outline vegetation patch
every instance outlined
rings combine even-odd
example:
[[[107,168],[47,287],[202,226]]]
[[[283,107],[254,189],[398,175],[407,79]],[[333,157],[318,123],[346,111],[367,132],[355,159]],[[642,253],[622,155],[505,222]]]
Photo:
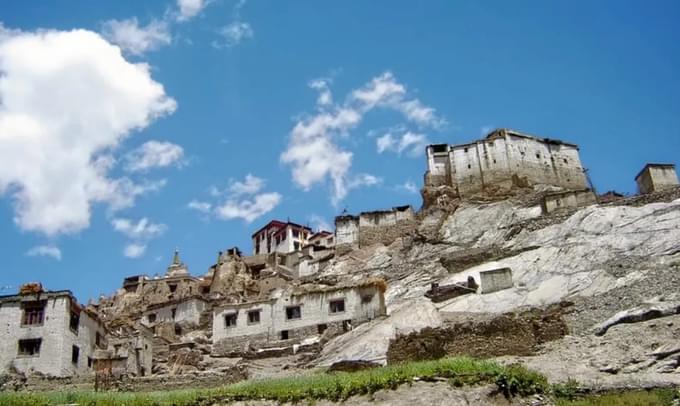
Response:
[[[559,393],[555,393],[557,397],[556,406],[609,406],[613,405],[622,406],[672,406],[680,397],[678,390],[668,389],[656,389],[647,391],[646,390],[590,395],[581,397],[575,396],[563,397],[559,397]]]
[[[543,393],[549,390],[546,378],[521,366],[505,367],[493,362],[462,357],[401,364],[349,373],[345,372],[330,374],[325,373],[287,378],[247,381],[219,388],[149,393],[92,392],[4,393],[0,393],[0,404],[11,406],[42,406],[68,404],[77,404],[81,406],[186,406],[209,405],[217,401],[266,399],[282,402],[292,402],[317,399],[340,400],[356,395],[370,394],[383,389],[393,389],[416,380],[431,380],[445,378],[456,386],[496,383],[501,391],[509,396]]]

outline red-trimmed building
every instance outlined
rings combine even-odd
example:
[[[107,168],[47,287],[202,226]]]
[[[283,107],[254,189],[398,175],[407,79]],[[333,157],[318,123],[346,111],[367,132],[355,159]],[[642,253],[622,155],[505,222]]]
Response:
[[[290,222],[285,222],[273,220],[258,230],[252,235],[253,251],[253,255],[268,254],[276,252],[284,254],[300,250],[304,246],[308,244],[310,238],[313,234],[311,228]]]

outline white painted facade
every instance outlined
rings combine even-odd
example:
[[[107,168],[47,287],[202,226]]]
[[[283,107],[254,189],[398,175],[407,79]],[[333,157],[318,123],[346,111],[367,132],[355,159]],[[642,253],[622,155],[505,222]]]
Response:
[[[275,253],[286,254],[297,251],[309,243],[309,239],[313,234],[310,228],[289,222],[282,222],[274,220],[272,221],[252,235],[253,255],[268,254]]]
[[[260,334],[266,334],[273,340],[279,340],[280,332],[290,330],[348,320],[369,320],[385,314],[384,294],[376,287],[368,286],[347,288],[324,292],[319,292],[291,295],[281,291],[271,299],[264,301],[227,305],[213,310],[213,342],[232,337],[239,337]],[[300,309],[300,318],[288,319],[286,309],[297,305]],[[331,312],[331,302],[344,299],[344,312]],[[259,322],[254,323],[249,320],[248,312],[259,312]],[[236,315],[234,326],[228,326],[226,320],[229,315]]]
[[[192,326],[198,326],[201,314],[206,310],[208,306],[207,302],[199,298],[190,298],[179,302],[153,308],[145,311],[141,321],[144,326],[151,327],[159,323],[166,323],[168,322],[181,323]]]
[[[428,171],[426,175],[426,185],[432,186],[447,185],[455,187],[461,196],[469,195],[488,189],[503,187],[508,188],[518,181],[526,181],[529,186],[537,184],[553,185],[568,189],[584,189],[589,186],[579,156],[578,146],[560,141],[534,137],[509,130],[497,130],[484,139],[467,144],[457,145],[430,145],[427,149]]]
[[[69,292],[63,292],[46,292],[38,295],[5,297],[0,299],[0,372],[6,372],[10,367],[27,374],[35,372],[57,377],[64,377],[90,374],[94,372],[92,365],[94,351],[98,348],[96,344],[98,332],[101,347],[105,348],[105,328],[85,311],[80,311],[77,329],[70,329],[70,322],[72,303],[79,309],[77,304]],[[22,325],[24,311],[21,305],[32,298],[46,301],[42,324]],[[19,355],[20,340],[41,339],[39,351],[36,355]],[[73,362],[73,347],[78,348],[77,359]]]
[[[676,172],[675,165],[671,164],[648,164],[643,169],[636,177],[636,182],[640,193],[645,194],[660,191],[669,188],[675,187],[679,185],[678,177]]]

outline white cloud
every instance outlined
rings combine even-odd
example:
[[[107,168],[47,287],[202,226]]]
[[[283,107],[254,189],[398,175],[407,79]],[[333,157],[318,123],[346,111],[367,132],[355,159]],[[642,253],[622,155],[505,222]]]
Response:
[[[309,86],[319,92],[317,102],[318,112],[298,120],[290,133],[288,146],[279,157],[283,163],[291,166],[293,182],[306,191],[316,184],[329,180],[332,185],[331,201],[336,205],[345,197],[350,189],[375,183],[358,181],[350,176],[353,153],[341,147],[338,142],[359,125],[365,115],[372,110],[379,107],[397,111],[410,122],[422,126],[437,127],[445,121],[437,116],[434,109],[424,105],[416,99],[409,98],[406,87],[398,82],[390,72],[385,72],[358,89],[351,91],[343,104],[333,104],[327,79],[310,80]],[[396,151],[411,153],[421,147],[426,138],[420,134],[409,132],[401,137],[398,144],[390,137],[378,141],[378,149],[387,150],[394,147]]]
[[[110,20],[103,23],[102,29],[102,33],[107,39],[121,47],[121,49],[134,55],[140,55],[146,52],[156,50],[163,46],[171,43],[172,37],[167,22],[160,20],[153,20],[146,26],[140,26],[136,17],[123,20]]]
[[[53,245],[39,245],[41,246],[36,246],[27,251],[25,255],[32,256],[48,256],[53,258],[59,261],[61,260],[62,256],[61,250],[57,247]]]
[[[397,190],[401,190],[405,191],[409,193],[415,194],[419,191],[417,186],[413,181],[409,180],[407,180],[404,184],[398,185],[396,186]]]
[[[311,224],[311,228],[315,231],[332,231],[334,228],[327,222],[325,218],[315,214],[311,214],[313,215],[308,216],[308,219]]]
[[[213,41],[212,45],[216,48],[223,48],[225,47],[230,48],[239,45],[244,40],[252,38],[254,35],[254,31],[249,23],[237,20],[230,23],[224,26],[218,30],[218,33],[221,37],[222,41]]]
[[[389,132],[382,136],[376,139],[377,152],[382,153],[386,151],[391,151],[400,155],[403,153],[411,157],[423,157],[425,148],[429,143],[429,141],[425,135],[407,131],[398,138],[394,136]]]
[[[215,209],[217,217],[224,220],[228,220],[241,218],[249,223],[274,209],[280,203],[282,196],[277,192],[260,194],[255,196],[251,199],[244,199],[240,200],[230,199],[220,206]]]
[[[186,21],[191,19],[198,15],[208,4],[208,2],[203,0],[177,0],[177,5],[179,9],[179,14],[177,17],[177,21]]]
[[[146,245],[139,243],[130,243],[125,246],[123,253],[124,256],[128,258],[132,258],[132,259],[141,257],[145,253],[146,249]]]
[[[207,202],[199,201],[195,199],[188,203],[188,207],[203,213],[208,213],[211,209],[217,218],[224,220],[242,219],[249,223],[274,209],[280,202],[282,198],[280,194],[275,192],[265,193],[260,193],[266,184],[265,180],[248,173],[242,181],[230,180],[229,186],[223,191],[212,185],[208,190],[209,195],[217,199],[226,199],[224,202],[214,204]]]
[[[108,203],[113,210],[131,206],[138,194],[161,187],[160,183],[139,185],[127,178],[110,179],[108,172],[114,161],[108,156],[131,132],[145,128],[159,117],[174,112],[176,102],[166,95],[162,85],[152,80],[149,65],[128,63],[122,56],[119,48],[109,43],[96,33],[84,30],[61,31],[44,30],[36,32],[4,32],[0,39],[0,160],[0,194],[10,194],[14,200],[15,221],[21,229],[42,232],[49,235],[77,232],[89,226],[92,203]]]
[[[134,240],[148,240],[159,237],[167,230],[167,226],[163,224],[151,223],[147,217],[141,219],[136,223],[129,219],[123,218],[114,218],[111,223],[114,230],[121,233]]]
[[[253,174],[247,174],[245,178],[244,182],[236,181],[232,181],[228,189],[229,194],[233,197],[244,195],[251,195],[256,193],[260,191],[265,185],[265,181],[262,179],[252,175]]]
[[[212,204],[207,202],[202,202],[195,199],[188,203],[187,207],[194,210],[198,211],[202,213],[209,213],[212,207]]]
[[[152,168],[165,167],[175,164],[181,167],[184,154],[184,150],[181,146],[168,142],[161,142],[152,140],[145,143],[136,149],[127,154],[125,158],[127,162],[126,169],[131,172],[140,171],[144,171]]]

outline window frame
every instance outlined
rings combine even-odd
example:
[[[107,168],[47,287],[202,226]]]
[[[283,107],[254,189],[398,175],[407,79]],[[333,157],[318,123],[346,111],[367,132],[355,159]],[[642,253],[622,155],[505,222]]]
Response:
[[[262,309],[254,309],[252,310],[248,310],[247,313],[247,324],[250,325],[256,325],[261,323],[261,315]],[[252,319],[251,321],[251,315],[257,315],[257,320],[253,321]]]
[[[34,338],[32,339],[22,339],[18,340],[17,345],[17,357],[23,358],[34,357],[39,357],[40,355],[42,344],[42,338]],[[36,350],[33,352],[22,351],[22,343],[24,343],[24,348],[26,348],[25,344],[30,343],[34,344],[38,343],[35,347],[30,347]]]
[[[224,314],[224,324],[226,329],[234,328],[237,326],[238,322],[238,313],[236,312],[232,312]],[[233,317],[233,323],[232,325],[230,321]]]
[[[346,312],[346,301],[344,297],[342,298],[338,298],[330,300],[329,301],[329,314],[341,314]],[[337,304],[341,304],[341,310],[334,309],[334,305],[338,306],[337,305]]]
[[[302,317],[301,305],[290,305],[285,308],[286,321],[289,321],[300,320]],[[298,309],[297,316],[298,317],[291,317],[297,315],[292,310],[297,308]]]

